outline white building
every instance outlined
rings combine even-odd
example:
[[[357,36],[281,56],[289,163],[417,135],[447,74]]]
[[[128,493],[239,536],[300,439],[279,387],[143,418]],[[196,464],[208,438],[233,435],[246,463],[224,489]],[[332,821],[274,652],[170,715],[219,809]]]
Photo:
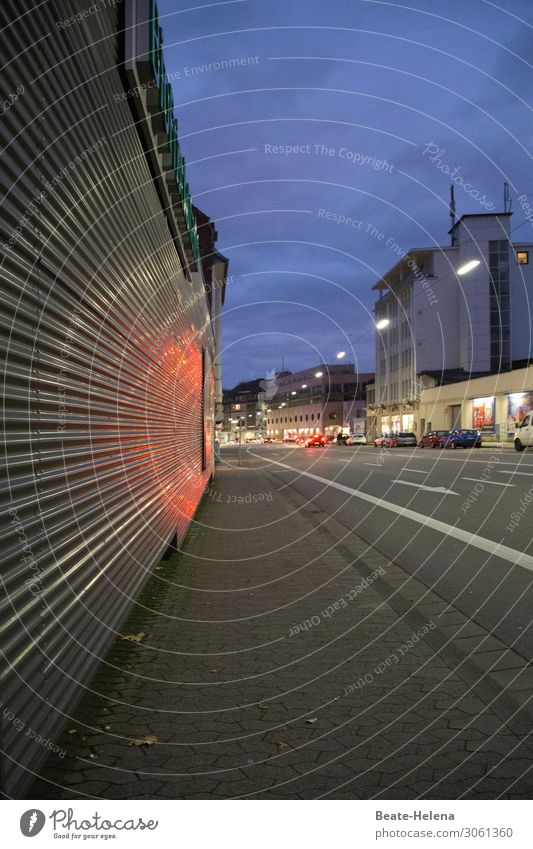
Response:
[[[376,404],[381,413],[376,424],[383,432],[416,429],[416,408],[420,395],[419,375],[423,372],[437,372],[451,369],[464,371],[466,377],[472,373],[495,373],[511,369],[513,362],[528,360],[532,354],[531,305],[533,301],[533,243],[512,243],[510,228],[511,213],[464,215],[451,229],[452,246],[412,249],[372,286],[381,294],[375,306],[375,324],[388,322],[386,326],[376,332]],[[467,273],[457,274],[471,260],[479,263]]]

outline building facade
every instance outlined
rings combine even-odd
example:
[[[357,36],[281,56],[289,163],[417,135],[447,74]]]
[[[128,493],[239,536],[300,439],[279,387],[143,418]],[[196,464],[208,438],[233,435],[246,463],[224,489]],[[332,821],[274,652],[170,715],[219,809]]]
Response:
[[[420,420],[419,429],[421,433],[431,430],[448,429],[453,426],[476,429],[482,433],[483,442],[511,442],[513,430],[533,408],[533,364],[524,368],[447,383],[440,383],[441,378],[431,375],[421,375],[422,386],[419,412]]]
[[[373,373],[357,373],[353,364],[321,364],[309,369],[277,376],[275,393],[269,402],[266,411],[266,430],[268,436],[280,439],[292,438],[318,432],[333,435],[350,430],[363,430],[366,405],[366,386],[374,377]]]
[[[130,605],[169,543],[182,540],[213,470],[214,374],[216,347],[193,212],[162,49],[162,37],[154,2],[143,0],[95,4],[79,14],[64,0],[37,4],[25,0],[6,0],[0,8],[0,57],[5,91],[16,93],[2,117],[2,203],[0,215],[2,319],[8,331],[4,351],[4,394],[9,425],[7,436],[7,519],[2,528],[3,559],[0,604],[0,640],[3,647],[0,688],[5,709],[43,739],[55,740],[105,652]],[[22,795],[47,753],[10,722],[1,723],[0,789],[8,798]]]
[[[265,435],[265,405],[263,399],[264,381],[260,378],[249,381],[242,381],[230,390],[224,390],[223,397],[223,418],[222,441],[225,442],[259,438]]]
[[[472,373],[494,373],[511,369],[513,362],[529,359],[532,351],[529,305],[533,296],[533,244],[512,242],[510,229],[511,213],[464,215],[450,230],[452,245],[445,247],[412,249],[372,286],[380,295],[375,305],[375,323],[384,327],[376,332],[376,392],[375,409],[378,432],[412,431],[417,425],[417,405],[420,398],[420,373],[457,370],[467,376]],[[463,276],[456,273],[472,261],[479,263]]]

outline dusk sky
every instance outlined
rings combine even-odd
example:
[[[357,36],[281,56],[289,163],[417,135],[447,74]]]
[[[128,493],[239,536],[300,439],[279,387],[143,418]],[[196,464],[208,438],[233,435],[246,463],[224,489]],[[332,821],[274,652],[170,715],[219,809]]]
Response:
[[[457,215],[503,210],[503,181],[509,182],[513,214],[511,226],[518,240],[533,241],[533,222],[526,221],[526,203],[533,205],[533,172],[530,152],[533,133],[532,3],[528,0],[494,3],[483,0],[415,0],[413,5],[375,0],[308,0],[239,0],[199,5],[159,0],[167,70],[172,79],[176,112],[193,200],[218,224],[218,249],[231,260],[223,327],[223,386],[264,375],[267,369],[299,369],[333,359],[340,349],[362,371],[374,370],[373,284],[409,247],[448,245],[450,171],[470,186],[455,188]]]

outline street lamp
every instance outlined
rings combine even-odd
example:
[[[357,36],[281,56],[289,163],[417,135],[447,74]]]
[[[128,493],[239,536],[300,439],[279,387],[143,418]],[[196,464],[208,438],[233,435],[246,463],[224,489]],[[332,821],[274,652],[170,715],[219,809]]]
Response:
[[[340,359],[344,358],[346,356],[346,352],[344,351],[339,351],[336,355],[337,358]]]
[[[293,396],[297,395],[297,392],[295,391],[291,391],[291,395]]]
[[[314,374],[315,378],[319,378],[323,376],[323,372],[321,371],[319,371]]]
[[[307,387],[307,384],[302,384],[301,388],[304,389],[308,388]]]
[[[477,267],[480,263],[480,259],[472,259],[464,264],[459,268],[457,269],[456,274],[462,276],[466,274],[470,271]]]
[[[390,319],[384,318],[376,322],[375,326],[377,330],[381,330],[388,326],[390,323]]]

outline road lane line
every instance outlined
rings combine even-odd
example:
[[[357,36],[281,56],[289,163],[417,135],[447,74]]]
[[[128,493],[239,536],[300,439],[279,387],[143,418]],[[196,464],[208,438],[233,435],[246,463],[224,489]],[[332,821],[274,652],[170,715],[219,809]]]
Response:
[[[401,484],[409,486],[414,487],[421,490],[433,492],[441,494],[445,494],[458,495],[458,493],[441,486],[434,487],[400,479],[393,479],[390,483],[397,484]]]
[[[533,571],[533,556],[465,530],[461,529],[454,525],[427,516],[416,511],[379,498],[363,491],[354,489],[336,481],[332,481],[309,472],[301,471],[300,475],[315,480],[324,485],[341,491],[380,508],[396,514],[444,535],[465,543],[530,571]],[[279,465],[294,471],[299,471],[278,461],[272,461],[273,465]]]
[[[500,473],[504,473],[510,475],[518,475],[533,476],[533,472],[524,472],[512,470],[495,470]]]
[[[514,484],[503,483],[492,481],[477,479],[469,477],[464,477],[463,475],[462,479],[465,480],[482,483],[482,484],[497,485],[497,486],[510,487],[508,486],[514,487]]]
[[[406,471],[416,473],[427,475],[430,473],[428,470],[420,470],[412,469],[408,467],[402,467],[401,471]]]
[[[365,462],[364,464],[368,466],[371,466],[381,468],[383,467],[383,464],[379,463],[369,463]]]

